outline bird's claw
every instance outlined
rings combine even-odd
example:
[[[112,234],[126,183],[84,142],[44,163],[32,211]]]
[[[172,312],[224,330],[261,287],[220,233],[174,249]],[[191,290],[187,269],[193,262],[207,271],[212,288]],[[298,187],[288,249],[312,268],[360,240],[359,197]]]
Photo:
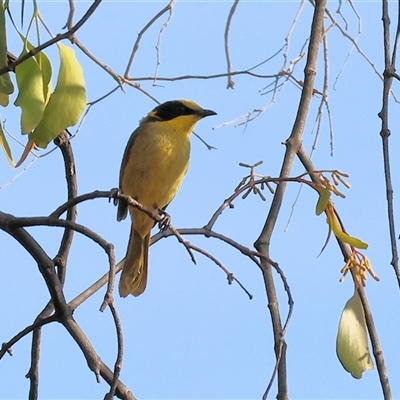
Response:
[[[110,190],[110,195],[109,200],[110,202],[112,198],[113,200],[114,207],[115,206],[117,206],[119,201],[118,197],[121,193],[120,189],[118,188],[114,188]]]
[[[161,232],[162,232],[168,229],[171,223],[171,217],[167,212],[163,210],[159,210],[159,212],[162,217],[163,218],[159,221],[158,226]]]

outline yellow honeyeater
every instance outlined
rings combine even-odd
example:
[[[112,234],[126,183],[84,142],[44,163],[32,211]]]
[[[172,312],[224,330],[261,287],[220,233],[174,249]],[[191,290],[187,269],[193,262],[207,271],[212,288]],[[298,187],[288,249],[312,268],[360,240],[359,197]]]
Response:
[[[130,196],[146,207],[154,209],[164,210],[175,196],[188,169],[190,153],[190,144],[189,137],[194,127],[199,120],[207,116],[216,115],[214,111],[203,109],[194,102],[187,100],[176,100],[166,102],[156,107],[141,121],[139,126],[132,134],[126,147],[121,165],[119,187],[122,193]],[[120,296],[125,297],[130,294],[138,297],[145,290],[147,281],[148,257],[148,252],[151,230],[154,225],[154,220],[138,209],[133,207],[129,207],[132,220],[130,236],[119,285]],[[120,199],[118,204],[117,221],[123,220],[127,215],[128,207],[127,202]]]

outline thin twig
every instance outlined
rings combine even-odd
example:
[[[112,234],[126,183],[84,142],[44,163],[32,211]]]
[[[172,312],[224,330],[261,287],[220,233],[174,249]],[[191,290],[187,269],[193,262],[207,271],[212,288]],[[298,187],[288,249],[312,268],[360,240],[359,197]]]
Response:
[[[69,11],[67,21],[64,27],[70,30],[72,28],[73,24],[73,19],[75,11],[75,5],[74,0],[68,0],[69,4]]]
[[[155,67],[153,86],[157,86],[156,82],[157,80],[158,70],[161,63],[160,58],[160,53],[161,37],[163,32],[167,27],[172,19],[173,10],[173,6],[176,1],[177,0],[171,0],[169,4],[170,7],[169,14],[167,21],[163,23],[159,31],[156,46],[155,45],[156,51],[156,69]]]
[[[53,38],[38,46],[34,48],[22,56],[18,58],[15,62],[11,63],[0,69],[0,76],[10,71],[14,70],[16,66],[20,65],[21,63],[37,54],[41,51],[50,46],[64,39],[70,39],[78,29],[82,27],[85,22],[89,19],[96,9],[100,4],[102,0],[94,0],[93,4],[89,8],[84,15],[73,27],[63,34],[59,34]]]
[[[133,60],[139,47],[141,39],[146,31],[150,28],[153,23],[165,13],[171,10],[171,2],[166,6],[151,19],[142,29],[139,33],[137,38],[135,42],[128,62],[126,68],[124,75],[124,79],[129,79],[129,75]]]
[[[348,61],[350,58],[352,51],[356,48],[357,42],[358,39],[361,34],[361,18],[358,13],[353,4],[352,1],[349,1],[350,6],[357,19],[358,23],[358,28],[357,33],[354,38],[353,36],[351,39],[351,45],[349,50],[335,79],[334,86],[333,84],[333,89],[335,89],[339,79],[346,66]],[[347,21],[341,13],[340,14],[345,23],[345,30],[347,30]],[[350,36],[347,37],[350,38]]]
[[[96,57],[75,35],[74,40],[74,44],[90,59],[94,62],[101,68],[107,72],[112,78],[118,82],[118,85],[121,90],[123,90],[123,83],[124,79],[116,72],[103,62]]]
[[[226,77],[229,75],[233,76],[240,75],[249,75],[256,78],[267,79],[276,78],[280,74],[257,74],[251,71],[273,58],[281,52],[282,48],[266,60],[260,63],[255,66],[245,70],[233,71],[229,73],[221,73],[206,75],[194,75],[190,74],[173,77],[157,77],[157,81],[164,81],[173,82],[183,80],[206,80]],[[129,81],[133,81],[137,82],[144,81],[152,81],[156,78],[153,76],[147,76],[143,77],[135,77],[125,78]]]
[[[13,229],[25,227],[41,226],[60,227],[68,228],[80,233],[89,238],[99,245],[107,252],[110,248],[110,244],[101,236],[95,232],[88,228],[80,224],[66,220],[63,220],[50,217],[18,217],[20,218],[13,217]]]
[[[42,331],[41,326],[42,326],[41,322],[45,319],[50,318],[51,314],[54,310],[53,302],[50,300],[48,303],[36,318],[33,325],[37,325],[33,331],[32,337],[31,348],[31,361],[29,370],[25,377],[30,379],[29,400],[35,400],[38,398],[39,380],[39,365],[40,353],[41,335]]]
[[[342,35],[348,39],[354,46],[358,52],[367,62],[371,67],[377,76],[381,79],[382,79],[381,75],[374,64],[373,63],[362,50],[356,41],[346,32],[344,28],[340,26],[340,25],[333,16],[331,12],[326,8],[325,12],[326,14],[332,22],[338,29]]]
[[[36,329],[52,322],[56,321],[57,319],[55,315],[39,320],[35,320],[34,324],[29,325],[21,331],[8,341],[2,344],[2,346],[0,350],[0,358],[1,360],[4,355],[4,354],[8,352],[9,349],[21,339]]]
[[[117,355],[114,367],[113,380],[110,386],[110,390],[106,395],[104,400],[113,400],[115,393],[117,388],[119,375],[122,368],[123,348],[123,340],[122,325],[118,313],[116,309],[114,300],[108,304],[111,311],[116,329],[117,339]]]
[[[393,48],[392,57],[391,62],[393,66],[393,69],[395,72],[396,68],[396,62],[398,45],[400,37],[400,6],[398,3],[397,10],[397,22],[396,33]]]
[[[100,311],[103,312],[107,306],[113,305],[114,301],[113,293],[114,287],[116,270],[115,272],[115,264],[114,247],[111,243],[107,252],[107,253],[109,257],[109,272],[107,289],[101,306],[100,307]]]
[[[58,218],[65,212],[76,205],[82,202],[98,198],[105,198],[110,199],[116,189],[109,191],[98,191],[98,190],[85,194],[76,197],[71,199],[57,208],[57,209],[50,214],[49,217],[54,218]]]
[[[229,46],[229,33],[232,20],[234,14],[236,10],[239,0],[234,0],[234,2],[229,12],[226,24],[224,36],[224,43],[225,53],[227,64],[227,75],[228,81],[227,88],[234,89],[234,85],[235,85],[234,81],[232,80],[231,73],[232,66],[230,57]]]
[[[285,50],[283,55],[283,59],[284,61],[281,70],[285,70],[288,58],[289,47],[290,43],[290,39],[295,26],[301,13],[305,3],[305,0],[301,0],[297,11],[293,19],[292,20],[291,25],[285,38]]]
[[[77,309],[80,305],[99,290],[106,284],[108,283],[109,276],[109,272],[107,272],[95,282],[72,300],[68,303],[69,307],[73,310]],[[115,274],[119,273],[123,267],[123,259],[115,266]]]
[[[391,61],[390,56],[390,21],[387,0],[383,0],[383,8],[382,12],[383,28],[384,52],[384,58],[385,66],[383,84],[382,108],[378,115],[381,120],[381,129],[380,134],[382,139],[383,155],[383,161],[386,192],[388,219],[392,258],[391,263],[400,289],[400,276],[399,259],[397,245],[394,215],[393,192],[391,173],[389,141],[390,132],[389,123],[389,99],[393,78],[394,66]]]
[[[64,132],[56,138],[54,142],[60,149],[63,157],[65,174],[67,185],[67,200],[74,199],[77,195],[77,181],[75,165],[72,149],[69,141],[67,132]],[[61,283],[63,285],[65,280],[67,260],[72,243],[74,231],[68,228],[65,228],[57,254],[54,260],[55,264],[58,268],[57,272]],[[66,219],[71,222],[75,222],[76,218],[76,207],[71,207],[67,212]]]

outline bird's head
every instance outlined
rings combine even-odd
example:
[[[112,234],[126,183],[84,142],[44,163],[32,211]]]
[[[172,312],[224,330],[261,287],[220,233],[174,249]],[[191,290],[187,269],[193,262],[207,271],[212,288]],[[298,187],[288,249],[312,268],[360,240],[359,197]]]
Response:
[[[204,109],[194,102],[189,100],[172,100],[159,105],[152,110],[147,116],[146,120],[153,122],[161,122],[167,125],[174,130],[189,135],[198,121],[205,117],[218,114],[212,110]]]

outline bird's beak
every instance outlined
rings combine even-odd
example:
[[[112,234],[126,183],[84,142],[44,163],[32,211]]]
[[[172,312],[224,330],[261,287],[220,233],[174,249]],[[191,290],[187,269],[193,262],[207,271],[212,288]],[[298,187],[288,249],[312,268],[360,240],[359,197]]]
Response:
[[[203,110],[199,110],[197,114],[202,118],[209,116],[216,115],[218,114],[214,111],[205,109],[201,109]]]

